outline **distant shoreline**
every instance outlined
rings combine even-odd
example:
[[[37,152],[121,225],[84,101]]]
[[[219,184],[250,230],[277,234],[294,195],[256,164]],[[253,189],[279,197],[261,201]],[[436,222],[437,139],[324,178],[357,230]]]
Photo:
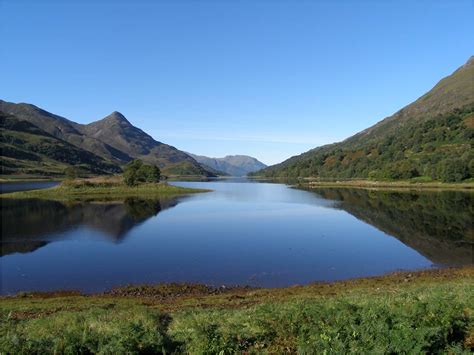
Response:
[[[361,180],[338,180],[330,181],[318,180],[314,178],[297,178],[293,179],[279,178],[249,177],[249,179],[260,181],[264,181],[284,183],[297,187],[318,188],[324,187],[351,188],[376,189],[395,189],[418,190],[474,190],[474,181],[455,183],[447,183],[434,181],[432,182],[419,182],[406,180],[394,181],[376,181],[359,179]]]
[[[425,190],[470,190],[474,189],[474,182],[466,183],[453,183],[431,182],[411,182],[407,181],[391,182],[386,182],[363,180],[358,180],[356,181],[350,181],[322,182],[310,181],[307,183],[310,188],[325,187],[344,187],[353,188],[376,189],[380,188],[387,189],[411,189],[416,190],[420,189]]]

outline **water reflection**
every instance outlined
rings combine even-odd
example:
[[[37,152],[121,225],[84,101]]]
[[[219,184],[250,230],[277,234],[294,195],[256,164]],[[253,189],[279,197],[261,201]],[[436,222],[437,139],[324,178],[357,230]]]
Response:
[[[49,188],[53,187],[59,184],[59,182],[53,181],[33,181],[29,182],[4,182],[0,183],[0,194],[11,192],[19,191],[23,191]]]
[[[173,199],[152,200],[137,198],[120,201],[80,201],[60,202],[40,200],[2,200],[2,257],[0,261],[0,295],[29,290],[77,289],[87,292],[97,292],[119,284],[167,282],[197,282],[215,285],[230,284],[277,287],[382,274],[396,270],[428,268],[436,265],[456,265],[472,263],[474,194],[459,192],[395,192],[329,188],[307,191],[280,184],[258,183],[228,179],[221,181],[172,183],[188,187],[212,189],[212,192]]]
[[[312,190],[325,199],[340,201],[333,207],[343,209],[361,220],[374,226],[385,233],[395,237],[406,245],[414,249],[434,263],[442,265],[467,265],[473,263],[474,232],[473,225],[474,194],[456,191],[421,192],[405,191],[375,191],[360,189],[347,189],[325,188]]]
[[[63,202],[37,199],[21,200],[8,199],[2,200],[0,210],[2,221],[1,256],[16,253],[24,253],[31,252],[53,241],[62,239],[66,237],[65,232],[80,227],[86,227],[100,232],[101,237],[115,243],[120,242],[132,228],[165,209],[173,207],[177,204],[177,199],[152,199],[128,198],[122,201],[73,201]]]

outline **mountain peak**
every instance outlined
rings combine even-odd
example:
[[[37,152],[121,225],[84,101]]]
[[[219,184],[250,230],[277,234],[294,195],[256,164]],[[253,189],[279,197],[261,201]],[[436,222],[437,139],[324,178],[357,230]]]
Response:
[[[111,121],[115,121],[129,123],[129,122],[124,115],[117,111],[113,111],[113,112],[104,118],[103,120]]]
[[[464,67],[471,66],[469,65],[474,65],[474,55],[471,55],[469,59],[467,61],[463,66]]]

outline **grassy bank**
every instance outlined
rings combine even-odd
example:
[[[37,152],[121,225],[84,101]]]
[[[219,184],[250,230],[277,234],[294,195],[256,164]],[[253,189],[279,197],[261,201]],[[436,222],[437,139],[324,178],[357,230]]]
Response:
[[[459,269],[436,270],[413,273],[400,273],[379,277],[324,284],[317,284],[279,289],[217,288],[195,285],[128,286],[100,295],[85,296],[77,293],[27,294],[0,299],[0,351],[7,353],[77,353],[81,352],[124,353],[182,352],[193,353],[233,353],[237,352],[304,353],[404,353],[436,352],[469,353],[474,347],[474,267]]]
[[[307,187],[336,187],[341,188],[388,189],[403,189],[452,190],[474,190],[474,180],[472,179],[457,183],[449,183],[438,181],[429,181],[415,178],[408,180],[383,180],[379,181],[359,179],[347,180],[342,179],[326,180],[308,177],[304,178],[270,178],[255,176],[250,176],[249,179],[259,181],[263,181],[281,183],[298,186]]]
[[[470,190],[474,189],[474,182],[470,181],[469,182],[457,183],[429,182],[421,182],[408,180],[406,181],[380,181],[362,180],[340,181],[322,181],[306,180],[302,182],[306,184],[310,187],[337,187],[360,188],[372,188],[395,189],[440,189],[463,190]]]
[[[124,184],[121,177],[97,177],[97,178],[66,180],[57,186],[52,188],[1,194],[0,198],[14,198],[18,199],[25,198],[38,198],[54,200],[83,199],[100,199],[102,198],[109,199],[129,197],[155,197],[170,196],[194,193],[203,192],[207,192],[210,190],[185,188],[172,186],[164,182],[158,183],[145,183],[135,186],[128,186]]]

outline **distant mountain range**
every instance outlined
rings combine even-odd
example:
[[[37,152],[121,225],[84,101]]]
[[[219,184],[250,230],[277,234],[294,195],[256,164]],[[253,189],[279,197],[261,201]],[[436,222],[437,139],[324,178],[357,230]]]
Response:
[[[378,179],[408,179],[458,181],[474,178],[474,56],[449,76],[441,80],[434,88],[414,102],[369,128],[341,142],[319,147],[257,172],[253,174],[268,177],[315,177],[325,179],[367,178]]]
[[[250,173],[257,171],[266,167],[265,164],[252,157],[244,155],[231,155],[221,158],[213,158],[187,153],[198,162],[202,165],[204,169],[212,171],[218,174],[222,174],[233,176],[245,176]]]
[[[215,176],[212,172],[206,170],[197,161],[187,154],[169,145],[157,141],[143,131],[132,125],[120,112],[114,112],[100,120],[86,125],[80,124],[41,109],[33,105],[22,103],[17,104],[0,100],[1,136],[0,146],[1,150],[1,164],[2,174],[23,174],[55,176],[62,175],[66,167],[73,165],[87,172],[99,174],[117,172],[121,171],[121,166],[134,159],[140,159],[148,163],[159,166],[166,175],[188,175]]]

